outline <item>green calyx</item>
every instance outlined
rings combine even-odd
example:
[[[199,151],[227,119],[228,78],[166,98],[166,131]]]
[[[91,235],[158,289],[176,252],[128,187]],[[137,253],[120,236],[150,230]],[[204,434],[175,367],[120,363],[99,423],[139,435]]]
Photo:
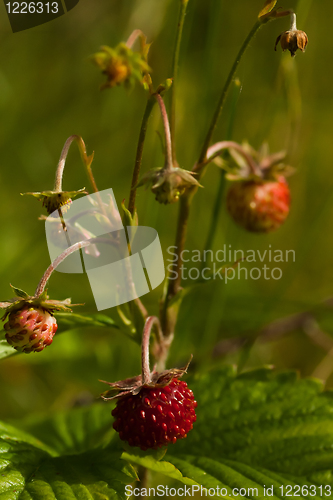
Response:
[[[32,192],[25,193],[21,193],[21,195],[30,195],[38,199],[45,207],[48,213],[51,214],[57,210],[61,209],[63,212],[68,209],[73,198],[74,198],[80,194],[87,194],[84,188],[74,191],[59,191],[61,192],[54,191]]]
[[[148,172],[143,176],[138,185],[138,187],[147,184],[147,185],[152,184],[151,190],[155,195],[157,201],[161,203],[168,204],[177,202],[180,196],[184,193],[186,189],[195,186],[200,187],[199,183],[193,176],[191,172],[178,167],[170,169],[163,167],[164,168],[155,169]]]
[[[219,162],[219,165],[227,171],[226,178],[232,181],[257,179],[264,181],[274,181],[280,176],[288,176],[294,173],[294,169],[284,163],[286,156],[286,151],[281,151],[276,153],[270,154],[268,144],[264,142],[258,151],[253,148],[247,143],[243,143],[238,150],[229,147],[229,158],[225,161]],[[246,158],[246,156],[251,159],[251,164]],[[241,149],[245,154],[241,155]]]
[[[71,299],[69,298],[63,301],[55,300],[50,300],[47,294],[46,290],[38,297],[30,296],[24,291],[11,285],[10,285],[14,292],[16,296],[7,302],[0,302],[0,308],[5,310],[2,319],[4,322],[10,313],[21,310],[27,305],[36,308],[40,308],[52,314],[57,311],[64,311],[71,312],[70,306],[71,304]]]

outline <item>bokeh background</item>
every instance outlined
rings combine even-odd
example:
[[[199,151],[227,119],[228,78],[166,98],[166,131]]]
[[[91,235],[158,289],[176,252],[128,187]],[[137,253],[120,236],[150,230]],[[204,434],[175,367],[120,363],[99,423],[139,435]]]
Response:
[[[333,5],[331,1],[290,0],[276,5],[298,12],[298,27],[308,33],[309,44],[305,54],[298,53],[295,59],[274,48],[276,37],[289,27],[289,19],[280,19],[263,27],[252,42],[237,73],[241,86],[233,128],[233,139],[239,142],[246,140],[256,149],[266,140],[272,152],[288,149],[290,163],[297,171],[289,180],[292,193],[291,213],[285,225],[270,235],[252,235],[236,227],[227,216],[222,198],[214,251],[230,245],[233,250],[295,250],[296,260],[278,264],[284,274],[280,280],[232,280],[226,285],[219,280],[194,288],[187,296],[183,304],[169,361],[170,366],[181,365],[193,353],[192,371],[214,364],[239,363],[242,369],[272,364],[279,369],[290,368],[299,370],[303,376],[314,375],[333,385],[333,312],[329,298],[333,296],[332,255],[333,180],[331,173],[333,153],[332,128],[333,105],[331,24],[333,16]],[[146,99],[144,89],[138,86],[131,93],[119,88],[99,91],[103,77],[88,59],[102,45],[114,46],[127,39],[133,29],[141,28],[152,43],[149,60],[155,86],[170,76],[172,55],[178,12],[178,0],[80,0],[78,6],[64,16],[47,24],[15,34],[11,32],[4,5],[0,4],[0,219],[1,235],[0,258],[0,297],[5,300],[11,297],[10,283],[32,294],[49,261],[43,221],[37,220],[44,210],[34,198],[19,196],[23,192],[52,189],[56,165],[63,145],[68,136],[79,133],[85,141],[89,153],[95,151],[94,172],[99,189],[113,188],[119,206],[128,195],[139,130]],[[53,411],[93,401],[104,388],[99,379],[112,381],[137,374],[140,369],[140,348],[116,329],[81,328],[56,336],[52,346],[39,354],[15,355],[0,362],[0,418],[15,420],[34,413]],[[182,42],[177,101],[177,152],[179,165],[190,170],[198,156],[218,96],[238,49],[255,21],[263,1],[190,0]],[[204,188],[197,192],[189,225],[188,249],[203,250],[211,217],[213,204],[221,172],[212,164],[203,180]],[[139,188],[137,203],[140,224],[155,227],[159,233],[167,260],[167,246],[173,245],[178,207],[158,205],[150,191]],[[49,287],[51,297],[85,304],[79,312],[95,313],[96,309],[86,275],[53,274]],[[143,159],[143,171],[163,165],[163,152],[157,132],[163,131],[156,106],[149,124]],[[89,185],[77,149],[73,144],[65,169],[64,188],[70,190]],[[231,104],[229,97],[214,138],[222,141],[228,128]],[[157,313],[161,287],[142,299],[152,315]],[[266,259],[263,263],[243,263],[243,267],[276,267]],[[106,313],[115,318],[113,309]]]

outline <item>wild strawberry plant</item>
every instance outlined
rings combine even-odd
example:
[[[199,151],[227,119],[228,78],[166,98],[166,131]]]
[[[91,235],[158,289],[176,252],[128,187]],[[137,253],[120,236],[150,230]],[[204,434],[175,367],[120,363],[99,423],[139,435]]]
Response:
[[[266,0],[237,55],[222,89],[197,161],[186,168],[177,161],[176,117],[178,112],[177,93],[179,56],[185,15],[189,0],[179,0],[180,8],[170,79],[155,83],[149,59],[150,42],[139,28],[114,48],[104,46],[90,58],[105,77],[100,88],[108,92],[120,84],[129,89],[138,84],[146,90],[146,101],[127,200],[123,204],[123,225],[136,227],[141,219],[136,209],[137,192],[145,186],[150,188],[157,203],[179,205],[175,245],[176,259],[167,274],[157,316],[138,298],[116,308],[117,320],[106,314],[87,315],[82,307],[71,313],[71,301],[66,297],[52,298],[52,284],[48,283],[55,269],[77,251],[84,251],[98,258],[101,239],[72,219],[64,220],[63,213],[70,214],[72,199],[87,192],[83,188],[65,192],[61,186],[65,164],[71,143],[77,143],[93,193],[100,193],[93,172],[93,154],[88,155],[83,139],[76,134],[68,138],[61,153],[53,189],[29,193],[41,201],[48,215],[59,215],[51,225],[55,235],[75,230],[75,237],[43,274],[33,295],[13,286],[16,297],[2,302],[4,329],[0,343],[0,357],[4,359],[15,354],[36,356],[57,341],[58,332],[68,336],[73,325],[116,329],[124,336],[124,343],[135,342],[141,346],[141,374],[135,375],[129,366],[126,379],[106,383],[110,388],[101,395],[104,401],[80,408],[25,420],[14,426],[0,422],[0,500],[46,500],[127,498],[131,493],[130,485],[145,488],[156,486],[157,477],[177,487],[184,485],[194,492],[204,487],[224,498],[237,498],[241,489],[245,498],[284,497],[287,488],[297,487],[297,496],[330,497],[333,484],[333,447],[332,395],[316,380],[299,380],[294,372],[278,373],[268,368],[243,373],[227,366],[208,371],[193,367],[191,375],[185,376],[190,364],[181,369],[173,366],[170,348],[176,346],[181,333],[176,325],[182,301],[189,291],[181,281],[182,257],[186,244],[188,222],[197,191],[202,188],[208,170],[215,164],[223,169],[206,247],[211,248],[214,239],[221,202],[221,187],[227,178],[231,183],[227,195],[227,209],[236,223],[253,232],[266,233],[278,229],[289,215],[290,193],[286,177],[291,171],[285,162],[286,152],[270,153],[266,144],[258,152],[248,145],[231,141],[231,133],[212,144],[215,131],[230,89],[239,87],[236,75],[241,60],[252,39],[261,27],[274,25],[274,19],[291,16],[291,28],[278,36],[277,41],[294,56],[297,50],[304,52],[308,36],[296,28],[296,17],[293,11],[276,9],[277,0]],[[149,118],[155,105],[159,107],[164,133],[164,164],[153,170],[142,172],[142,159]],[[107,225],[116,216],[115,207],[100,200],[90,214]],[[120,244],[117,236],[108,238],[107,243],[115,247]],[[155,363],[152,371],[149,359],[150,351]]]

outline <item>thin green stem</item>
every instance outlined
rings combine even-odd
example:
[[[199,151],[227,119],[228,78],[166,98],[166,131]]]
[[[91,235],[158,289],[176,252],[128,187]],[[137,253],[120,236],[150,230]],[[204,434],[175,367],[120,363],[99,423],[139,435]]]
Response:
[[[190,208],[193,196],[197,189],[196,185],[195,187],[189,189],[187,193],[180,197],[179,203],[180,203],[175,244],[177,258],[173,264],[167,279],[167,284],[165,294],[162,299],[160,313],[162,330],[165,338],[173,339],[174,330],[177,317],[177,311],[172,311],[169,305],[171,299],[179,292],[181,283],[181,270],[182,260],[181,256],[185,246]]]
[[[145,467],[140,465],[138,469],[138,475],[140,482],[140,499],[146,500],[146,495],[144,494],[144,490],[148,491],[150,471]]]
[[[219,100],[216,108],[207,134],[205,138],[198,162],[199,165],[205,161],[208,148],[219,119],[226,100],[227,95],[232,82],[234,78],[239,64],[250,42],[263,23],[257,20],[249,33],[239,51],[233,64],[224,86]]]
[[[204,249],[211,249],[213,245],[214,241],[220,213],[222,205],[222,198],[225,186],[225,173],[221,168],[220,175],[219,184],[212,213],[212,216],[210,221],[210,225]],[[226,136],[226,141],[231,140],[233,133],[234,124],[236,115],[237,104],[241,89],[241,84],[238,78],[235,79],[233,92],[232,99],[230,117],[227,129]]]
[[[148,98],[141,125],[138,142],[135,163],[132,178],[131,186],[130,190],[129,199],[128,209],[133,217],[135,210],[135,206],[137,183],[138,185],[140,171],[142,160],[144,144],[148,125],[149,118],[151,114],[153,108],[156,101],[154,96],[152,95]]]
[[[172,86],[170,90],[170,117],[171,135],[171,139],[173,146],[173,164],[176,164],[175,134],[176,110],[176,95],[177,81],[179,62],[179,58],[182,35],[187,6],[189,0],[181,0],[181,4],[179,14],[176,39],[172,65],[172,78],[173,82]]]
[[[204,248],[204,250],[212,248],[215,237],[216,230],[219,217],[221,208],[221,202],[225,186],[225,173],[220,171],[220,177],[218,189],[216,196],[211,219],[210,226]]]

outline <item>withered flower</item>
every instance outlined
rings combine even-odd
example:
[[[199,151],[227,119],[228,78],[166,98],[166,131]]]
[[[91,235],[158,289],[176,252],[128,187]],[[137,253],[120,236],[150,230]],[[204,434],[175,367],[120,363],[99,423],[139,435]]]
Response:
[[[114,49],[107,46],[102,46],[99,52],[95,53],[91,58],[92,62],[101,69],[102,73],[106,75],[107,81],[101,86],[101,90],[123,84],[128,88],[133,87],[136,81],[142,82],[144,73],[150,70],[146,60],[146,54],[134,51],[124,43],[120,43]]]
[[[279,35],[276,41],[275,46],[275,51],[279,41],[284,52],[287,48],[290,52],[293,58],[298,48],[303,52],[304,52],[308,42],[308,38],[305,32],[300,30],[296,30],[296,16],[293,12],[291,19],[292,19],[291,24],[290,30],[284,32]]]
[[[49,215],[57,210],[61,209],[63,213],[69,209],[71,203],[73,198],[80,194],[87,194],[84,188],[74,191],[48,191],[36,192],[20,193],[23,195],[31,195],[38,199],[45,207]]]
[[[187,188],[194,186],[200,186],[199,182],[194,178],[191,172],[177,167],[167,168],[163,167],[158,169],[152,170],[145,174],[139,183],[137,187],[147,184],[152,184],[151,190],[155,195],[155,199],[160,203],[168,204],[177,202],[180,196],[184,193]]]

